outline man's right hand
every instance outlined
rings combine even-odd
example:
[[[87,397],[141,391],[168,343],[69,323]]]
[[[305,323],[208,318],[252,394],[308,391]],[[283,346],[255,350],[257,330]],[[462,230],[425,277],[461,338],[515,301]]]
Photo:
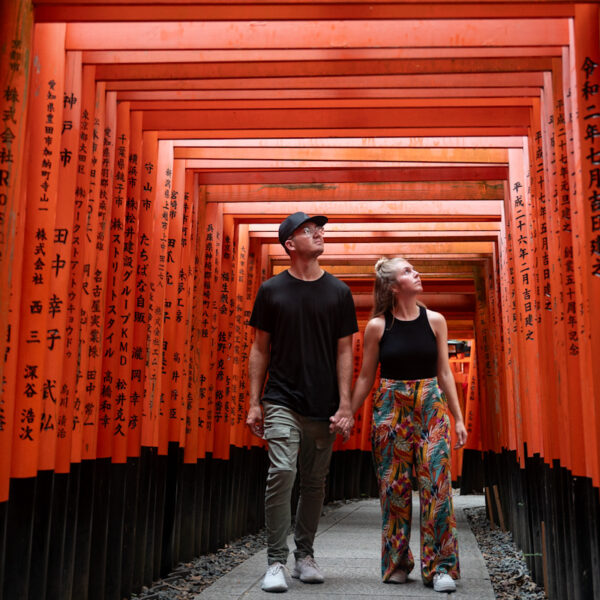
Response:
[[[264,431],[264,426],[262,410],[260,406],[253,406],[249,409],[246,421],[247,426],[248,426],[253,434],[263,439]]]

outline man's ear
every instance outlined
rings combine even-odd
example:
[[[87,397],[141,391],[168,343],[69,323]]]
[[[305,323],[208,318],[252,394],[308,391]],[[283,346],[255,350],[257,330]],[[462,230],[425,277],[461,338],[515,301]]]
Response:
[[[288,250],[289,251],[293,249],[295,249],[294,246],[293,240],[291,238],[285,241],[285,246]]]

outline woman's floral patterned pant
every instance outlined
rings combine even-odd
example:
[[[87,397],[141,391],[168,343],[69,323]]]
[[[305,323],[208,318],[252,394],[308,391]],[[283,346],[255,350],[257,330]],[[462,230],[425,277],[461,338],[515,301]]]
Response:
[[[381,379],[373,404],[372,446],[382,511],[382,577],[385,582],[397,568],[410,572],[414,567],[414,560],[409,545],[411,524],[412,494],[411,476],[414,467],[419,488],[421,512],[421,573],[424,584],[430,584],[436,572],[445,572],[455,579],[460,578],[456,529],[456,522],[453,509],[450,467],[450,424],[446,401],[435,378],[416,380],[401,380]]]

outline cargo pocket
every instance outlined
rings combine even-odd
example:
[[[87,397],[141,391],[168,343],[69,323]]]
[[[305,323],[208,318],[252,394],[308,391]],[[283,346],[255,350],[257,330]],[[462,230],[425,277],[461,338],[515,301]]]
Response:
[[[268,444],[268,449],[271,465],[270,469],[295,471],[300,438],[299,432],[291,427],[279,425],[275,425],[265,429],[264,438]]]

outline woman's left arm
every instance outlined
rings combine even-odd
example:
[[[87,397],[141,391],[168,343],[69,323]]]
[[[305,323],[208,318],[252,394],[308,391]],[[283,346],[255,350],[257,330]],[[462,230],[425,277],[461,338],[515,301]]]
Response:
[[[446,319],[439,313],[427,310],[429,321],[436,337],[438,352],[437,372],[438,382],[447,399],[449,408],[455,421],[455,430],[457,438],[456,449],[460,448],[465,445],[467,438],[467,433],[462,414],[455,386],[455,381],[450,366],[448,354],[448,346],[447,341],[448,337]]]

